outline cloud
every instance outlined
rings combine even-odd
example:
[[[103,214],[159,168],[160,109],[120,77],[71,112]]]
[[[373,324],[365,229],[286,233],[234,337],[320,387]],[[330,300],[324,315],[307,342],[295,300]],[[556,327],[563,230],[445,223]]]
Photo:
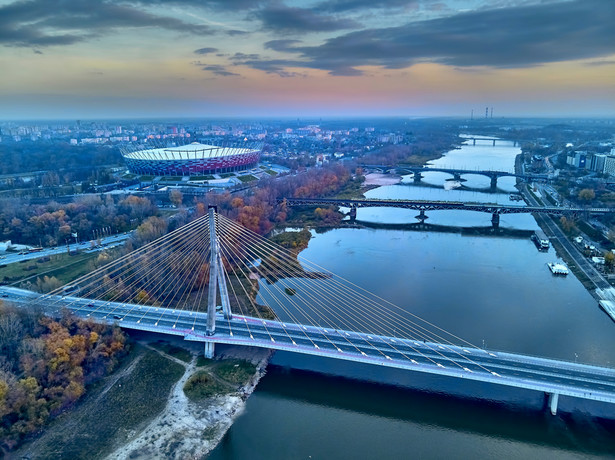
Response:
[[[327,0],[315,6],[314,9],[322,11],[337,13],[361,10],[381,9],[385,9],[389,10],[399,8],[415,8],[419,5],[419,0]]]
[[[201,48],[194,51],[195,54],[203,55],[213,53],[215,53],[219,51],[217,48],[209,47],[204,47],[206,48]]]
[[[289,7],[279,3],[275,3],[253,13],[252,16],[258,19],[262,22],[263,29],[284,34],[292,33],[323,32],[327,32],[357,28],[361,25],[350,19],[340,18],[336,18],[329,16],[319,15],[308,9],[293,7]]]
[[[579,0],[555,4],[542,4],[466,12],[443,18],[414,22],[396,27],[360,30],[326,40],[322,45],[307,47],[294,46],[290,50],[301,53],[299,61],[303,67],[327,70],[334,75],[360,75],[359,66],[378,66],[394,69],[404,68],[419,62],[432,62],[459,67],[484,66],[498,68],[531,67],[553,62],[601,57],[615,54],[615,29],[611,20],[615,15],[615,2],[598,0]],[[289,47],[289,43],[278,43],[274,42],[270,47]],[[259,60],[259,68],[267,64]]]
[[[67,0],[31,0],[29,1],[19,1],[0,7],[0,44],[16,46],[33,46],[70,45],[107,34],[114,30],[152,27],[182,33],[198,35],[210,35],[215,30],[205,25],[186,22],[172,17],[156,15],[127,4],[118,4],[111,1]]]
[[[613,65],[615,64],[615,60],[602,60],[598,61],[593,61],[585,63],[586,66],[600,66]]]
[[[207,65],[203,67],[202,66],[202,70],[209,71],[216,75],[221,76],[239,76],[239,74],[228,71],[224,66],[220,65]]]
[[[255,9],[265,2],[264,0],[133,0],[133,3],[142,4],[147,6],[156,5],[166,6],[173,5],[197,7],[205,9],[227,11],[245,11]]]
[[[264,43],[264,49],[271,49],[275,51],[284,52],[291,52],[296,51],[295,46],[301,43],[301,40],[289,39],[280,39],[276,40],[272,40]]]

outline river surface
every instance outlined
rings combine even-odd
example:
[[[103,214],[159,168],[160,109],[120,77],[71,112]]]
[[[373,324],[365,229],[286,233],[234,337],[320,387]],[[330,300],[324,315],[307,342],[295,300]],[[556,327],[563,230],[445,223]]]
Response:
[[[615,458],[615,405],[561,397],[557,416],[551,416],[542,393],[322,358],[278,352],[246,406],[219,446],[211,454],[210,459],[312,459],[493,458]],[[532,231],[539,228],[530,214],[504,215],[501,220],[502,231],[492,231],[490,214],[459,211],[428,212],[428,226],[413,225],[416,211],[368,208],[358,210],[357,220],[379,225],[369,229],[342,228],[315,234],[301,256],[476,344],[495,349],[615,367],[615,325],[573,275],[564,278],[552,276],[545,264],[557,258],[553,248],[542,254],[521,230]],[[515,191],[515,178],[499,178],[497,191],[489,191],[489,178],[477,175],[464,176],[463,188],[451,189],[450,174],[435,172],[426,174],[421,184],[415,185],[410,175],[397,185],[379,187],[366,193],[367,198],[418,199],[510,203],[510,193]],[[478,142],[452,151],[430,164],[435,167],[513,171],[515,156],[521,151],[511,143]]]

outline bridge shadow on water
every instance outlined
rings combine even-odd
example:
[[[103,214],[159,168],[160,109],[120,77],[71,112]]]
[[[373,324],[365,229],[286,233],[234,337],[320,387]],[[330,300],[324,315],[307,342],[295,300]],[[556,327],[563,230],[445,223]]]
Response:
[[[368,381],[276,365],[269,365],[267,374],[258,385],[258,393],[305,404],[325,407],[393,420],[423,427],[436,427],[457,432],[475,434],[499,440],[507,440],[540,446],[546,446],[575,454],[587,454],[610,457],[615,451],[615,420],[591,415],[597,406],[583,401],[575,400],[570,411],[560,411],[557,416],[552,416],[547,407],[546,396],[537,392],[497,387],[477,382],[467,382],[471,388],[465,395],[451,393],[447,382],[439,377],[412,373],[412,379],[420,382],[419,387],[428,382],[435,381],[435,390],[419,389],[395,384],[385,379],[386,383]],[[482,392],[492,394],[494,399],[486,399],[470,396]],[[496,401],[502,393],[507,394],[507,402]]]
[[[485,236],[519,238],[529,238],[534,232],[530,230],[515,229],[502,227],[485,226],[479,227],[465,227],[430,224],[425,222],[403,223],[380,223],[365,221],[356,219],[350,221],[361,227],[385,230],[395,230],[425,232],[453,233],[471,236]]]
[[[472,187],[464,185],[465,179],[458,181],[462,184],[458,187],[452,189],[452,190],[482,193],[486,194],[501,195],[505,195],[518,192],[515,190],[508,190],[497,187],[493,188],[488,185],[485,187]],[[430,183],[422,180],[419,182],[401,182],[395,185],[414,187],[429,188],[440,190],[447,190],[441,185]],[[450,179],[446,181],[452,181],[455,179]]]

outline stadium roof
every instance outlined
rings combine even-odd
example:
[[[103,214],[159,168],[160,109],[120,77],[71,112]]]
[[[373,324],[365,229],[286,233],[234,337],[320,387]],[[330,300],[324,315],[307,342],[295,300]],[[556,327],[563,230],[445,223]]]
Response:
[[[127,158],[138,160],[186,160],[218,157],[239,155],[251,152],[259,149],[248,148],[222,147],[195,142],[185,145],[173,147],[167,147],[139,150],[131,152],[126,152],[122,155]]]

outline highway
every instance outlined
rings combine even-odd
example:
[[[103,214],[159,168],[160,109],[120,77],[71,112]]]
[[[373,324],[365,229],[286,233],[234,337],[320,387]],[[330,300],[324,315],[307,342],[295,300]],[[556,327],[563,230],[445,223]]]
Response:
[[[7,252],[0,256],[0,264],[7,265],[13,263],[39,258],[52,255],[66,253],[69,251],[85,250],[94,252],[95,251],[99,251],[117,246],[132,236],[130,231],[125,234],[118,234],[100,238],[101,247],[91,248],[91,242],[88,241],[76,244],[63,245],[53,248],[44,248],[43,250],[34,252],[21,252],[17,253],[11,252]]]
[[[55,296],[44,299],[44,309],[50,314],[56,314],[63,308],[68,308],[79,316],[118,324],[123,328],[149,331],[180,336],[187,340],[253,346],[347,360],[473,380],[599,401],[615,403],[615,369],[502,352],[496,352],[478,348],[420,341],[406,338],[380,336],[363,332],[338,330],[314,325],[302,325],[235,315],[232,319],[225,319],[221,313],[216,315],[216,329],[214,337],[205,334],[207,313],[85,299],[68,296]],[[4,286],[0,288],[0,296],[6,301],[19,305],[28,305],[41,299],[37,293]]]
[[[577,266],[585,275],[597,289],[607,289],[611,287],[606,279],[602,275],[567,237],[560,228],[549,216],[535,216],[540,220],[548,230],[548,237],[557,239],[569,256],[575,262]],[[525,198],[531,206],[539,206],[538,202],[526,188],[524,183],[521,189]]]

